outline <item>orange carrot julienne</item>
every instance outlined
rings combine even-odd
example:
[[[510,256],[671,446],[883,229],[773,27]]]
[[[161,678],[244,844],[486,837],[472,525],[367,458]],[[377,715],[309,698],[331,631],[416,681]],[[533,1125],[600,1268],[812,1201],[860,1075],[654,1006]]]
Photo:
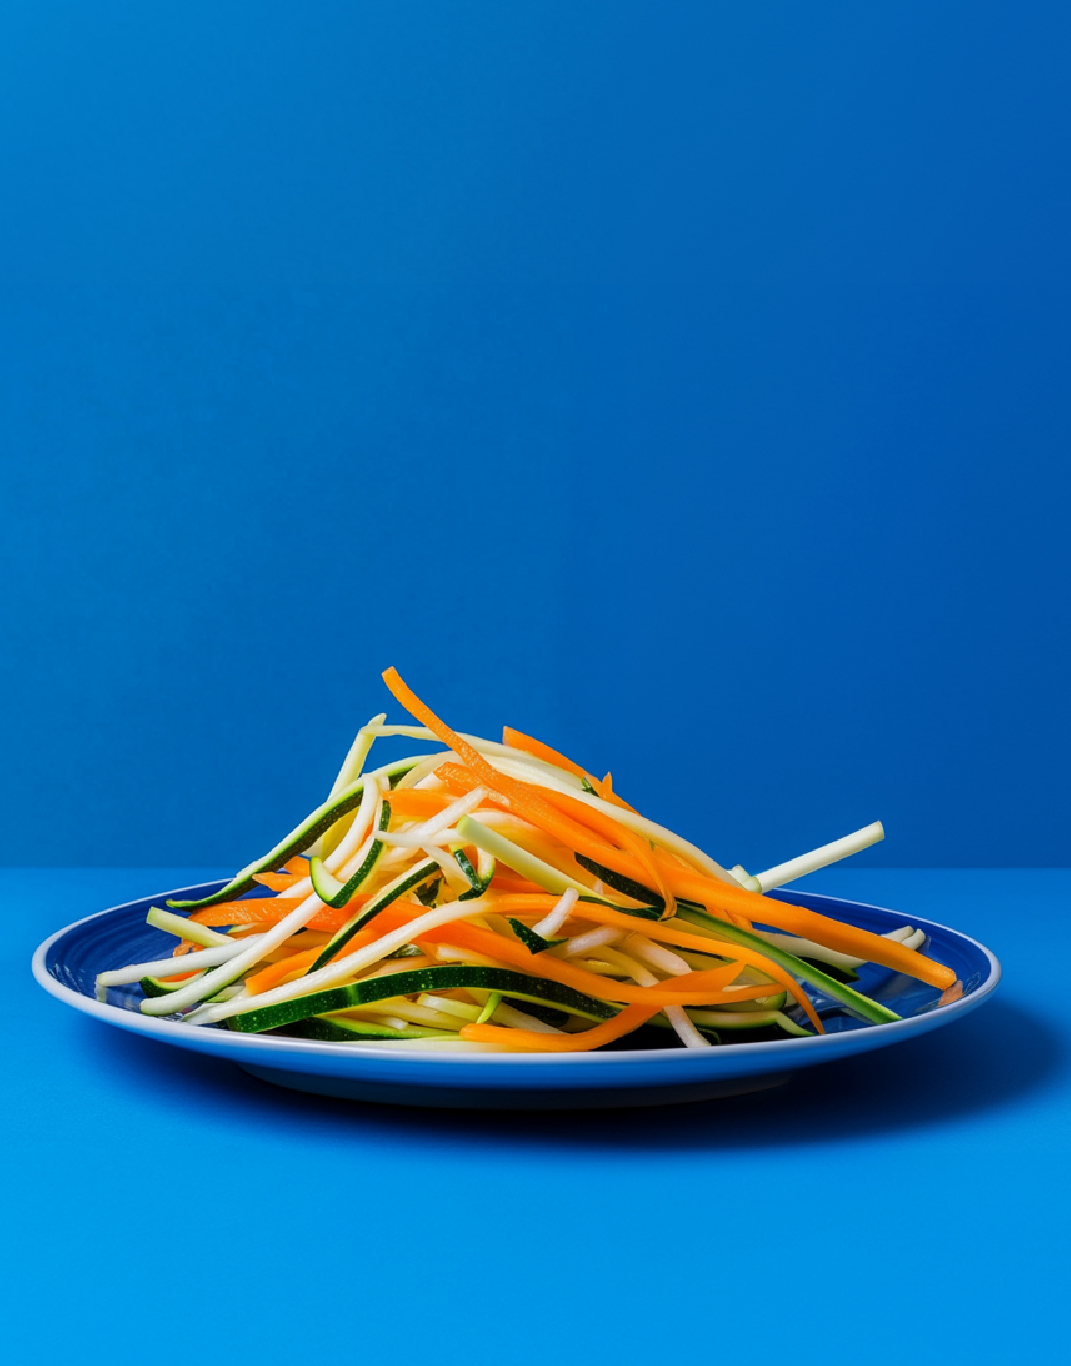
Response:
[[[612,804],[636,813],[636,809],[623,800],[613,789],[612,774],[608,771],[601,783],[593,778],[589,779],[596,790],[596,794]]]
[[[212,926],[237,925],[275,925],[301,902],[297,899],[278,896],[270,898],[252,898],[223,903],[194,912],[188,917],[191,921]],[[359,906],[369,899],[366,895],[358,894],[344,908],[336,909],[324,906],[315,913],[308,923],[307,928],[332,932],[340,928]]]
[[[249,994],[258,994],[271,989],[306,972],[319,956],[320,948],[314,948],[309,950],[292,954],[246,978],[246,987]]]
[[[650,939],[703,953],[714,954],[757,969],[767,975],[783,990],[789,992],[819,1029],[809,998],[793,977],[759,951],[748,946],[689,933],[660,922],[654,922],[590,902],[583,902],[575,906],[573,914],[575,919],[642,934]],[[503,915],[543,914],[556,899],[547,893],[540,904],[534,896],[496,896],[488,909]],[[676,979],[684,986],[695,974]],[[771,994],[768,985],[759,994]]]
[[[300,880],[302,875],[285,873],[266,872],[252,875],[255,882],[274,891],[281,892],[293,886]]]
[[[750,950],[742,949],[737,957],[737,946],[731,946],[735,961],[721,968],[697,972],[659,982],[657,986],[640,987],[632,983],[606,979],[577,966],[543,954],[533,955],[519,943],[461,920],[417,936],[416,943],[447,943],[494,959],[532,975],[546,977],[600,999],[632,1004],[685,1005],[723,1004],[772,994],[769,983],[729,990],[729,985],[745,963]],[[771,963],[767,974],[798,996],[817,1030],[822,1033],[822,1026],[809,1002],[793,979]]]
[[[708,908],[725,911],[745,908],[750,919],[821,944],[828,948],[901,972],[942,990],[948,988],[955,980],[955,972],[941,964],[882,936],[796,905],[747,891],[681,868],[662,858],[663,851],[656,849],[655,856],[663,868],[667,881],[679,895],[699,902]]]
[[[447,807],[454,798],[451,792],[421,790],[410,788],[391,792],[387,797],[390,806],[392,818],[403,820],[424,820],[438,814]]]
[[[503,730],[503,744],[526,752],[542,760],[582,778],[589,778],[587,771],[549,746],[523,733],[504,725]]]
[[[570,1052],[589,1051],[613,1041],[633,1031],[657,1013],[657,1007],[642,1005],[629,1005],[611,1020],[575,1034],[548,1034],[485,1024],[465,1024],[460,1031],[460,1038],[465,1041],[494,1043],[515,1051],[546,1052]]]
[[[586,853],[589,847],[597,851],[589,856],[598,858],[600,853],[607,853],[602,841],[592,839],[590,833],[566,817],[545,799],[543,790],[499,772],[463,738],[449,727],[408,688],[394,668],[384,671],[383,680],[401,705],[431,730],[461,758],[479,783],[507,800],[509,809],[528,820],[570,847]],[[443,764],[438,771],[443,776],[443,770],[454,766]]]

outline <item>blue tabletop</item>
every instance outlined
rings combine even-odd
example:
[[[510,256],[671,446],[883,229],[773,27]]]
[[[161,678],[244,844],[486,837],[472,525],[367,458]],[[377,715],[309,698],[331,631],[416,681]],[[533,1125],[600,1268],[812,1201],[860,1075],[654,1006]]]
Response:
[[[876,1363],[1025,1360],[1063,1345],[1062,1298],[1068,1267],[1071,1071],[1061,1035],[1071,870],[836,870],[802,885],[931,917],[983,940],[1002,958],[1006,976],[994,1000],[958,1024],[894,1048],[798,1074],[779,1090],[723,1101],[648,1110],[533,1115],[422,1111],[334,1102],[273,1088],[219,1062],[116,1031],[67,1009],[32,982],[28,963],[35,944],[59,926],[114,903],[223,874],[227,869],[0,870],[0,904],[9,933],[3,938],[6,1120],[3,1129],[5,1339],[19,1361],[71,1351],[88,1366],[129,1352],[191,1362],[305,1362],[326,1348],[334,1358],[470,1366],[501,1359],[515,1366],[753,1355],[779,1361],[827,1361],[847,1351]]]

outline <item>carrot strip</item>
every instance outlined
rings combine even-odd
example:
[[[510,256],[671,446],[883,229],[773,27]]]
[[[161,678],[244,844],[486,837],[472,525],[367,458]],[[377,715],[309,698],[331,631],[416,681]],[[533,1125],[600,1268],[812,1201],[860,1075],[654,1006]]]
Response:
[[[248,977],[245,984],[249,994],[257,994],[271,989],[291,979],[304,974],[316,960],[320,952],[320,948],[314,948],[303,952],[291,954],[277,962]]]
[[[717,954],[758,969],[791,994],[818,1029],[822,1028],[805,992],[792,976],[758,951],[747,946],[680,931],[661,922],[653,922],[589,902],[578,903],[573,913],[576,919],[643,934],[649,938],[700,952]],[[534,913],[542,914],[555,899],[547,893],[539,905],[535,897],[504,896],[495,898],[489,908],[500,914]],[[683,986],[701,974],[690,974],[677,979]],[[770,994],[768,985],[759,994]]]
[[[719,969],[693,973],[661,982],[655,987],[640,987],[630,983],[610,980],[545,954],[533,955],[520,943],[462,921],[456,921],[417,937],[416,943],[447,943],[500,961],[534,976],[546,977],[600,999],[630,1004],[679,1005],[721,1004],[772,994],[769,983],[727,990],[750,951],[732,946],[734,961]],[[778,974],[779,981],[783,978],[802,996],[798,985],[773,964],[769,965],[769,975]],[[809,1011],[818,1030],[823,1030],[820,1021]]]
[[[545,790],[500,773],[466,741],[449,727],[408,688],[395,669],[390,668],[382,675],[386,684],[400,704],[433,732],[461,758],[478,782],[506,801],[509,809],[555,837],[571,849],[585,853],[608,866],[616,866],[610,859],[622,857],[619,851],[609,847],[602,841],[591,837],[590,830],[567,818],[546,799]],[[446,781],[444,769],[457,769],[454,765],[444,764],[437,771]]]
[[[450,792],[419,790],[410,788],[391,792],[387,797],[391,810],[392,818],[404,820],[427,819],[440,813],[454,799]]]
[[[592,777],[589,780],[599,796],[612,804],[635,813],[636,809],[626,802],[613,790],[612,775],[608,771],[601,783]]]
[[[504,725],[503,730],[503,744],[527,752],[531,755],[571,773],[578,777],[591,779],[586,770],[557,751],[532,737]]]
[[[292,898],[274,897],[270,898],[252,898],[223,903],[195,912],[189,917],[191,921],[212,926],[248,924],[272,926],[298,905],[300,901]],[[326,906],[316,912],[308,923],[310,929],[333,932],[343,925],[357,907],[368,898],[358,893],[346,907],[337,910]]]
[[[279,892],[288,889],[301,880],[302,874],[295,874],[271,872],[253,874],[253,880],[273,891]]]
[[[246,924],[274,923],[299,905],[298,899],[278,897],[267,898],[259,897],[220,903],[192,913],[189,917],[191,922],[215,926]]]
[[[663,851],[656,849],[655,856],[676,893],[724,913],[739,908],[753,920],[819,943],[828,948],[881,965],[915,978],[942,990],[947,989],[956,980],[953,970],[878,934],[843,923],[814,911],[726,884],[671,864],[661,857]]]
[[[657,1013],[657,1008],[644,1005],[628,1005],[613,1019],[580,1033],[554,1035],[485,1024],[465,1024],[460,1031],[460,1038],[467,1041],[493,1043],[512,1050],[535,1052],[570,1052],[589,1051],[609,1043],[633,1031]]]
[[[674,896],[663,877],[650,844],[641,836],[599,811],[563,794],[548,791],[544,794],[548,802],[579,823],[588,825],[595,832],[633,856],[643,870],[637,879],[652,888],[665,904],[667,918],[674,913]]]
[[[345,953],[349,954],[407,923],[425,912],[426,908],[406,902],[396,902],[386,907],[365,927],[344,944]],[[246,986],[253,995],[281,984],[299,969],[302,974],[317,960],[324,946],[320,944],[310,950],[293,953],[246,979]],[[352,914],[348,905],[343,911]]]
[[[492,892],[500,892],[504,894],[544,894],[542,888],[498,864],[488,890]]]

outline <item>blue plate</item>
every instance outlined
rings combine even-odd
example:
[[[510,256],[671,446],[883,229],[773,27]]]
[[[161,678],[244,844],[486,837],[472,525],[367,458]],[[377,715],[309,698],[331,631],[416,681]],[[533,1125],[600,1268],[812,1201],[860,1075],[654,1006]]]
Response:
[[[902,1015],[901,1021],[874,1026],[855,1021],[830,1000],[813,996],[828,1033],[821,1036],[723,1045],[701,1050],[673,1047],[543,1055],[459,1052],[444,1044],[433,1051],[411,1051],[403,1045],[334,1043],[234,1032],[141,1015],[137,985],[109,993],[107,1002],[96,1001],[95,979],[98,972],[169,955],[175,938],[144,924],[147,910],[168,898],[191,900],[210,895],[225,884],[215,882],[159,894],[105,911],[72,924],[45,941],[34,954],[33,971],[40,984],[55,997],[100,1020],[181,1047],[229,1059],[256,1076],[279,1085],[339,1097],[410,1105],[542,1109],[664,1104],[730,1095],[778,1084],[789,1071],[886,1046],[946,1024],[976,1008],[992,993],[1000,978],[1000,965],[988,949],[965,935],[935,923],[870,905],[783,889],[771,895],[882,934],[907,922],[927,932],[926,954],[955,970],[963,994],[953,1001],[911,978],[868,964],[860,970],[859,989]]]

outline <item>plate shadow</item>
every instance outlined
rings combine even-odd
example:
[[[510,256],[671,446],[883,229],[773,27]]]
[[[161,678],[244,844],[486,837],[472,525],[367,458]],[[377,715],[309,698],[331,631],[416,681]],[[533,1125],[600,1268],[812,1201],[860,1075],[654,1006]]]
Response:
[[[110,1073],[112,1080],[152,1094],[164,1086],[171,1099],[215,1107],[228,1122],[272,1123],[308,1137],[328,1131],[404,1141],[570,1150],[725,1151],[834,1143],[877,1134],[922,1129],[1004,1107],[1051,1085],[1066,1067],[1067,1051],[1061,1037],[1046,1020],[1017,1004],[997,999],[961,1021],[924,1036],[880,1050],[793,1073],[783,1087],[740,1097],[653,1108],[552,1112],[423,1109],[333,1100],[279,1088],[251,1077],[229,1062],[171,1047],[88,1020],[83,1021],[83,1041],[92,1064]]]

